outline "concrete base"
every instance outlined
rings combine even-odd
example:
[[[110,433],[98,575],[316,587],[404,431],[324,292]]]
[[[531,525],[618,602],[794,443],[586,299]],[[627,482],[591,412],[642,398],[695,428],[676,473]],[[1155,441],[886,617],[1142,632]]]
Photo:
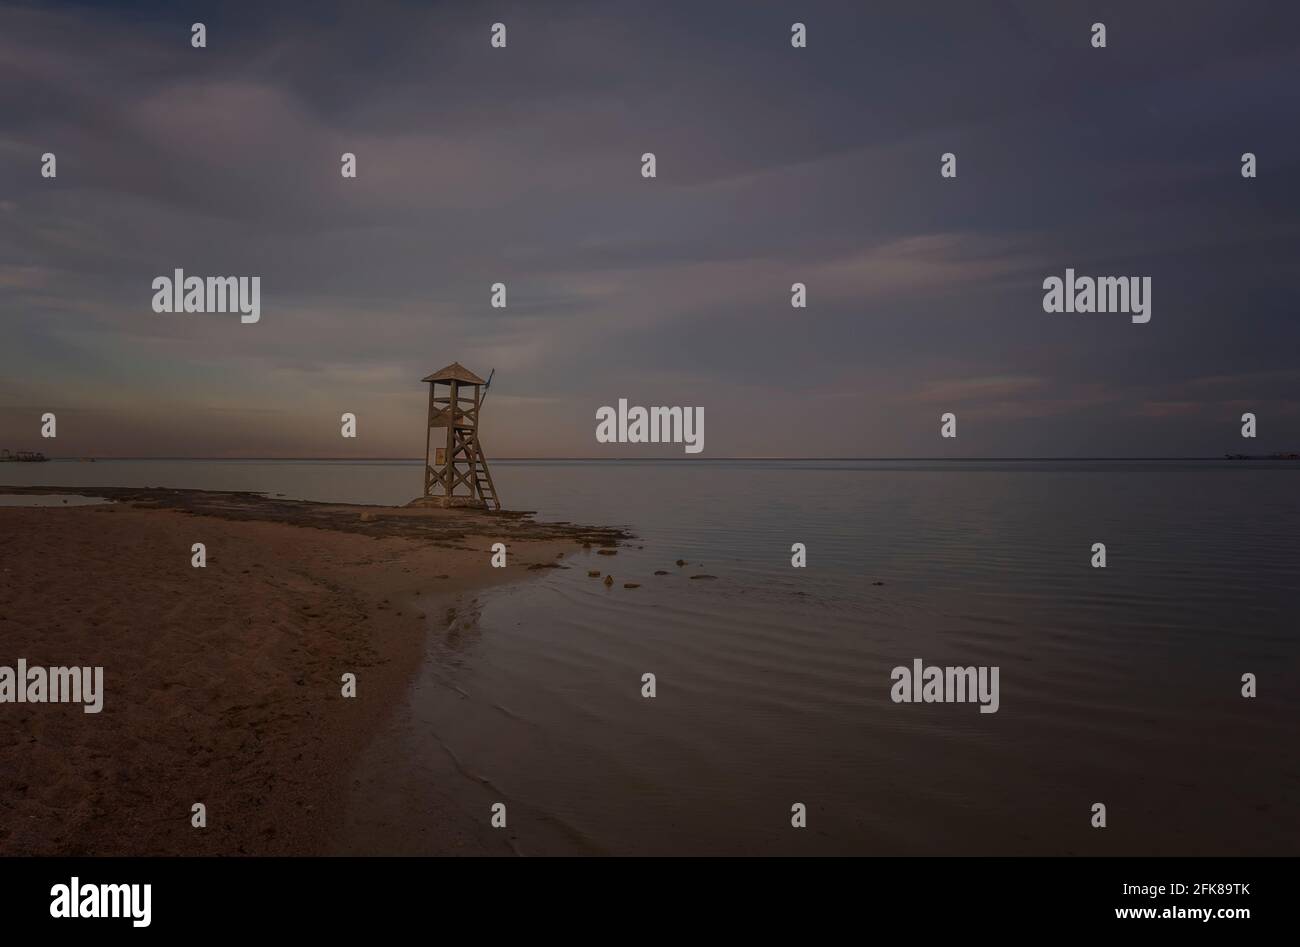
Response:
[[[426,496],[415,499],[408,503],[406,507],[425,508],[460,508],[487,509],[487,503],[478,497],[468,496]]]

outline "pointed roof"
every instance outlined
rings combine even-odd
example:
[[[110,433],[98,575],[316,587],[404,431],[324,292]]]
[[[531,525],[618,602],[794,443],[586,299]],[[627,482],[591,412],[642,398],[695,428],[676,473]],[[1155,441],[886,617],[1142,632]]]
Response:
[[[454,362],[449,365],[423,378],[423,382],[449,381],[454,380],[464,383],[479,385],[486,384],[485,380],[458,363]]]

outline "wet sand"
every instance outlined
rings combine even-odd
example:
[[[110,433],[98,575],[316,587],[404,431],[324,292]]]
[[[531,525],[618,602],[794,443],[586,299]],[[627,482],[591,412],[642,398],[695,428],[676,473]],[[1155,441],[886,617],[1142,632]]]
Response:
[[[104,666],[104,708],[87,715],[80,704],[0,704],[0,850],[7,854],[324,854],[341,851],[395,852],[403,836],[400,805],[420,801],[422,834],[400,848],[425,852],[509,852],[509,841],[491,836],[430,779],[444,774],[445,761],[415,763],[392,756],[410,684],[423,656],[429,627],[445,628],[476,589],[537,574],[583,544],[614,545],[621,531],[533,522],[527,515],[306,503],[247,494],[154,489],[7,487],[1,493],[103,496],[112,505],[0,509],[0,665]],[[508,567],[490,567],[490,546],[499,540],[509,547]],[[191,567],[191,545],[206,544],[207,568]],[[207,828],[191,827],[192,804],[207,806]],[[341,696],[343,673],[357,675],[357,697]]]

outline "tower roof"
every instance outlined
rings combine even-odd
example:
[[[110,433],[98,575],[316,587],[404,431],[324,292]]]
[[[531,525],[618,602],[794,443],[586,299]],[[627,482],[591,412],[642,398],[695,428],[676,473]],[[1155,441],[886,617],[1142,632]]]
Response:
[[[479,385],[486,384],[485,380],[458,363],[454,362],[449,365],[423,378],[423,382],[449,381],[454,380],[464,383]]]

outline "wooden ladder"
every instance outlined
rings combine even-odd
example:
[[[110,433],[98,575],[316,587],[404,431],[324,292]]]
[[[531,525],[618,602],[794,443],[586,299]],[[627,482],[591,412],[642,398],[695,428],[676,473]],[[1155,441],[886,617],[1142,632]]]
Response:
[[[484,457],[478,447],[476,438],[474,446],[477,463],[475,468],[476,472],[476,489],[480,497],[496,511],[500,511],[501,507],[488,466]]]

